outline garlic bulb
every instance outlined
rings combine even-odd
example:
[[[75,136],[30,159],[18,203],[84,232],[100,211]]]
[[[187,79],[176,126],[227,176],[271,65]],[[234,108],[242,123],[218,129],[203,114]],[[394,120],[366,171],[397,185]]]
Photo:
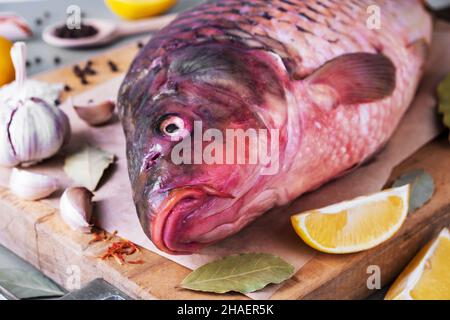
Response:
[[[46,198],[54,192],[59,189],[60,185],[58,179],[48,176],[17,169],[18,168],[14,168],[11,173],[9,184],[10,191],[15,195],[22,199],[27,200],[37,200]]]
[[[0,97],[0,165],[12,167],[19,165],[30,165],[55,155],[68,140],[70,135],[70,129],[69,120],[63,111],[56,107],[48,103],[40,97],[29,97],[27,90],[22,90],[26,81],[25,66],[25,45],[22,43],[16,43],[12,48],[11,53],[16,70],[16,83],[10,84],[15,86],[17,91],[14,97],[10,96],[6,99]]]
[[[72,229],[76,231],[80,231],[86,233],[90,233],[92,225],[90,224],[93,208],[92,200],[93,194],[85,188],[81,187],[74,187],[66,190],[63,194],[60,200],[60,215],[64,222]]]
[[[55,103],[59,98],[64,86],[63,84],[52,84],[32,79],[28,79],[22,84],[21,95],[21,99],[25,99],[33,97],[38,97],[43,100],[48,104],[52,106],[56,106]],[[4,105],[7,104],[13,104],[17,103],[18,97],[18,93],[17,82],[13,81],[12,83],[5,85],[0,88],[0,104]]]

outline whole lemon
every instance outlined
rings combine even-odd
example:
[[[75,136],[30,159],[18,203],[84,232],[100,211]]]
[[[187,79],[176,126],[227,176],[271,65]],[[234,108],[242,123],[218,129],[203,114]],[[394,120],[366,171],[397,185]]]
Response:
[[[11,82],[15,79],[15,72],[13,64],[11,59],[10,52],[11,48],[13,44],[8,40],[0,36],[0,87]]]
[[[140,19],[149,17],[161,14],[167,11],[171,8],[176,4],[176,0],[105,0],[105,2],[112,11],[123,19],[132,20]]]

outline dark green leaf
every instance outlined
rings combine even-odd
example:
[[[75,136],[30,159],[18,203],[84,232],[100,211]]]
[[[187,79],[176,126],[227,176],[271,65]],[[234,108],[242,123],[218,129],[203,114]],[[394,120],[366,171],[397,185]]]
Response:
[[[251,253],[247,254],[234,255],[220,259],[205,265],[192,272],[189,276],[184,279],[182,283],[183,288],[200,291],[219,293],[224,293],[232,291],[236,292],[245,293],[253,292],[261,289],[272,283],[278,284],[290,278],[294,272],[294,267],[280,258],[273,255],[260,253]]]
[[[433,195],[435,190],[435,186],[433,178],[429,173],[422,169],[418,169],[406,173],[401,176],[397,179],[393,185],[393,187],[398,187],[403,185],[410,184],[411,189],[409,206],[410,204],[409,212],[413,212],[419,209],[431,199]]]
[[[33,271],[17,269],[8,269],[2,268],[0,271],[0,286],[1,286],[18,298],[22,299],[44,297],[54,297],[61,296],[65,294],[55,283],[37,271]]]

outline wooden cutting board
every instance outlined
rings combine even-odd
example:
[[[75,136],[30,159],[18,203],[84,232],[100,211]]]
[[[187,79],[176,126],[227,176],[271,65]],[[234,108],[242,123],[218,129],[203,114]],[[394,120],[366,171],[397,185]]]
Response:
[[[0,188],[0,243],[37,267],[64,287],[70,287],[79,274],[82,284],[101,277],[134,298],[155,299],[245,299],[243,295],[235,294],[218,295],[192,292],[177,287],[190,270],[146,250],[142,250],[143,265],[118,265],[114,260],[104,261],[92,254],[89,242],[93,237],[70,231],[60,220],[57,210],[42,203],[21,201],[4,189]],[[367,288],[368,270],[369,266],[378,266],[381,273],[381,286],[389,284],[421,247],[443,228],[450,225],[450,146],[446,137],[441,137],[423,148],[394,170],[392,177],[415,168],[423,168],[430,172],[435,179],[437,190],[432,200],[425,206],[410,216],[400,231],[388,242],[374,249],[362,253],[346,255],[331,255],[318,253],[307,264],[274,295],[272,299],[346,299],[365,298],[374,292]],[[73,66],[65,67],[36,77],[49,82],[64,82],[72,88],[71,94],[78,94],[117,75],[109,69],[108,61],[113,61],[124,72],[138,51],[137,44],[131,44],[92,59],[98,74],[88,78],[89,85],[82,85],[74,75]]]

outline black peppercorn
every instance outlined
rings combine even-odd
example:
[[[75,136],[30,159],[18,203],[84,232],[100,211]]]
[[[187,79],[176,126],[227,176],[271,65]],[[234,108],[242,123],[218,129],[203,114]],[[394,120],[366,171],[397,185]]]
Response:
[[[117,66],[113,61],[109,60],[108,63],[109,66],[111,71],[113,72],[117,72],[118,71],[118,67]]]
[[[74,39],[91,37],[97,34],[99,30],[95,27],[91,25],[84,24],[82,23],[79,29],[70,29],[65,25],[56,28],[54,32],[54,34],[56,37],[68,39]]]
[[[78,77],[82,77],[84,75],[83,72],[79,66],[80,65],[75,65],[73,68],[73,70],[74,74]]]

